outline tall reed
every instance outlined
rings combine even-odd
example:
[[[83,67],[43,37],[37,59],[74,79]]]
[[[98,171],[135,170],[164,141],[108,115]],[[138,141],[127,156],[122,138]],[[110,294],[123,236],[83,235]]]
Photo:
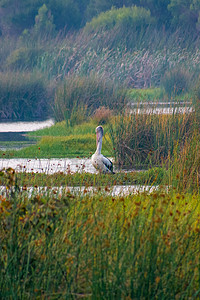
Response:
[[[125,113],[115,118],[114,122],[110,126],[111,137],[114,149],[115,149],[116,161],[119,165],[128,165],[134,167],[161,165],[166,160],[168,156],[173,154],[174,148],[178,143],[180,147],[184,144],[185,139],[189,136],[192,130],[194,118],[193,114],[184,113],[180,114],[176,113],[174,108],[174,114],[156,114],[152,111],[156,108],[152,108],[152,110],[144,110],[141,114],[139,110],[132,113]]]
[[[51,109],[51,104],[53,96],[53,90],[51,86],[44,76],[36,72],[23,72],[15,71],[13,72],[10,71],[6,72],[0,72],[0,117],[3,119],[20,119],[43,118],[47,117],[50,113]]]
[[[169,182],[180,191],[196,192],[199,193],[200,191],[200,130],[194,130],[191,135],[186,138],[184,143],[178,151],[179,146],[177,141],[177,145],[174,150],[173,155],[170,159],[169,167]]]

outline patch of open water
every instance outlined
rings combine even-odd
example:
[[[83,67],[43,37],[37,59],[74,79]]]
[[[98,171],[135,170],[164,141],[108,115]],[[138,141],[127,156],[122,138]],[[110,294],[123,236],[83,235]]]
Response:
[[[4,151],[9,150],[17,150],[31,145],[36,143],[36,141],[32,140],[28,137],[26,135],[27,132],[35,131],[41,129],[45,128],[50,127],[55,123],[53,119],[48,119],[50,120],[42,121],[37,121],[23,122],[25,121],[17,122],[0,122],[0,150]]]
[[[27,122],[23,121],[17,122],[0,122],[0,131],[1,133],[15,132],[27,132],[34,131],[48,127],[52,126],[55,123],[53,119],[48,119],[50,120],[40,121],[33,121]]]
[[[30,159],[16,158],[18,159],[12,158],[14,159],[0,159],[0,170],[4,168],[6,169],[10,167],[17,171],[17,172],[36,173],[54,174],[55,173],[61,172],[65,174],[69,174],[77,172],[80,173],[85,172],[94,174],[98,172],[93,166],[90,158],[62,158],[58,159],[54,158],[48,159]],[[115,172],[127,172],[136,171],[135,169],[131,168],[127,168],[119,169],[117,166],[113,168]],[[113,158],[108,158],[112,161],[113,161]],[[142,170],[137,170],[138,172]]]
[[[0,159],[0,169],[7,168],[11,167],[12,168],[19,172],[29,172],[51,174],[62,172],[66,174],[68,173],[83,172],[96,173],[96,170],[91,163],[91,160],[87,158],[67,158],[59,159],[54,158],[50,159]]]

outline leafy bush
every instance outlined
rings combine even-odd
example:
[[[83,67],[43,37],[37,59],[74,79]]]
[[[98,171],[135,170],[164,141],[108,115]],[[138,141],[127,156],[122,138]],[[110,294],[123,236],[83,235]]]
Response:
[[[72,76],[70,77],[66,77],[65,82],[60,84],[56,91],[54,105],[54,111],[56,120],[59,121],[66,120],[68,124],[72,124],[72,119],[76,109],[87,107],[87,112],[85,114],[85,118],[91,115],[98,107],[102,106],[109,107],[115,109],[119,109],[124,106],[125,100],[125,94],[118,89],[113,83],[104,80],[96,76],[83,77],[79,77]],[[83,118],[82,109],[80,112],[79,117],[76,113],[76,122],[80,123],[80,117],[84,122]]]
[[[8,36],[4,37],[0,36],[0,70],[3,71],[6,66],[6,61],[8,56],[16,49],[16,45],[17,41],[15,38],[12,38]]]
[[[108,30],[112,29],[116,27],[123,29],[127,29],[132,30],[137,28],[137,30],[142,28],[143,26],[147,26],[153,23],[153,19],[150,12],[150,11],[145,9],[145,8],[134,6],[130,7],[125,7],[117,9],[113,7],[111,10],[102,13],[98,16],[92,19],[92,21],[86,24],[85,29],[88,32],[95,31]]]
[[[39,74],[24,73],[14,72],[9,72],[5,73],[0,73],[0,117],[4,119],[21,119],[42,118],[47,117],[50,111],[50,100],[52,96],[51,89],[47,84],[46,80]]]
[[[166,94],[170,97],[178,96],[179,95],[183,94],[189,90],[190,84],[190,74],[184,69],[175,68],[171,70],[170,70],[165,73],[163,78],[162,80],[162,84],[165,90]]]
[[[35,18],[35,24],[33,30],[35,33],[36,34],[50,34],[50,35],[54,33],[55,29],[55,25],[53,23],[53,17],[45,4],[42,4],[44,5],[40,7],[38,11],[38,15]]]
[[[85,25],[84,32],[87,33],[98,33],[99,43],[104,44],[103,48],[109,47],[110,50],[114,47],[125,47],[131,49],[139,45],[139,47],[145,42],[146,44],[146,38],[148,41],[151,40],[152,29],[151,31],[150,29],[154,23],[154,20],[151,16],[150,11],[144,8],[135,6],[129,7],[123,7],[118,9],[114,8],[108,11],[102,13],[98,16],[92,19],[93,20]]]
[[[9,67],[13,69],[31,69],[37,64],[40,57],[43,53],[43,50],[39,48],[32,48],[20,47],[12,52],[7,58],[6,62],[8,66]]]

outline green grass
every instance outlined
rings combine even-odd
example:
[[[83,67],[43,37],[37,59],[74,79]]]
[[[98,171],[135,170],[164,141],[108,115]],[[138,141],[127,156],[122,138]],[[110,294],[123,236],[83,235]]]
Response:
[[[199,280],[200,276],[199,261],[199,225],[200,199],[199,195],[185,194],[180,194],[174,191],[166,192],[162,189],[153,193],[132,194],[126,197],[112,196],[109,192],[109,188],[102,189],[92,196],[86,190],[82,193],[74,194],[68,191],[58,194],[55,189],[54,194],[34,193],[28,198],[25,186],[23,191],[19,192],[17,186],[15,192],[9,193],[10,187],[15,182],[14,175],[11,169],[6,196],[0,196],[0,223],[1,227],[0,238],[0,295],[2,299],[16,298],[25,299],[41,298],[58,299],[76,299],[80,297],[87,299],[193,299],[199,298]]]
[[[48,128],[46,128],[39,130],[31,132],[28,134],[30,137],[37,136],[35,137],[48,136],[63,136],[76,135],[95,134],[95,129],[97,125],[95,123],[91,122],[84,123],[80,125],[68,126],[66,125],[66,121],[61,121],[63,122],[58,122],[54,125]]]

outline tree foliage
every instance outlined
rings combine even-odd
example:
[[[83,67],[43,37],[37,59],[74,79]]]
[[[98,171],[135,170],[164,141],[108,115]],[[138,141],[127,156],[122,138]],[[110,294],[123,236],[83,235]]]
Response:
[[[58,31],[63,29],[70,30],[74,30],[79,29],[92,20],[92,18],[97,17],[100,13],[108,11],[113,7],[117,9],[124,6],[129,7],[136,5],[150,10],[151,14],[155,19],[158,26],[170,27],[170,26],[188,28],[199,31],[200,29],[200,0],[19,0],[21,1],[13,0],[0,0],[0,29],[3,34],[21,34],[24,29],[29,29],[35,25],[35,19],[38,14],[39,9],[45,5],[48,10],[48,14],[51,15],[52,20],[48,23],[50,27],[54,24],[56,30]]]
[[[172,22],[175,26],[179,25],[180,26],[186,27],[199,28],[200,17],[200,1],[198,0],[171,0],[169,5],[168,6],[168,10],[171,11],[173,18],[172,17]]]
[[[136,27],[138,31],[141,27],[150,25],[153,21],[150,11],[136,6],[132,6],[131,8],[125,7],[119,9],[113,8],[107,12],[101,13],[98,17],[94,18],[91,22],[86,25],[86,30],[90,30],[88,31],[94,30],[98,30],[105,29],[103,30],[111,29],[115,27],[119,28],[128,29],[128,28],[132,30],[136,29]]]

